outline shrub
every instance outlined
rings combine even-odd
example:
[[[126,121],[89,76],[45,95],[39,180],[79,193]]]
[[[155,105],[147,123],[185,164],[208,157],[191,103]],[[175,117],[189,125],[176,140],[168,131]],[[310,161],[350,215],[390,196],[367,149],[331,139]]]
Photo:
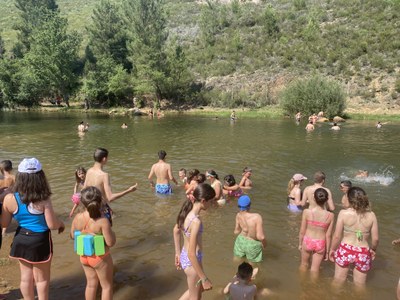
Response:
[[[342,115],[345,108],[345,94],[341,86],[337,83],[323,78],[319,76],[314,76],[310,78],[296,80],[286,87],[280,95],[280,103],[283,109],[289,114],[293,114],[300,110],[304,114],[312,115],[312,113],[316,113],[323,110],[329,119],[337,115]]]

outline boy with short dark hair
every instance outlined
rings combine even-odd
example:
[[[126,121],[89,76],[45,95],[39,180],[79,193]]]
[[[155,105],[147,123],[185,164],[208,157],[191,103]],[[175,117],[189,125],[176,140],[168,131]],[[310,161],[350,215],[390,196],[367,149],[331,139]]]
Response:
[[[247,262],[244,262],[238,266],[238,271],[236,275],[228,285],[224,289],[224,294],[229,295],[231,300],[237,300],[248,299],[250,300],[255,298],[257,292],[257,288],[255,284],[250,284],[253,271],[253,267]]]

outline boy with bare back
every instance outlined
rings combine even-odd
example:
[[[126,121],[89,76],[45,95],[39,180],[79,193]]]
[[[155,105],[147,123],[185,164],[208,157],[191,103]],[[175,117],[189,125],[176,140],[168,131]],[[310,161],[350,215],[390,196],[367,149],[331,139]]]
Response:
[[[327,210],[331,211],[335,211],[335,206],[333,200],[331,191],[327,188],[322,185],[324,185],[326,176],[325,176],[324,172],[320,171],[317,171],[314,175],[314,184],[305,188],[303,192],[303,197],[301,202],[301,206],[305,207],[307,203],[309,204],[309,208],[311,209],[315,207],[317,207],[314,197],[315,190],[319,188],[324,188],[328,193],[328,200],[326,206]]]
[[[151,185],[156,191],[156,193],[161,194],[168,195],[172,193],[172,189],[169,182],[172,181],[178,186],[178,183],[172,174],[172,169],[170,164],[165,162],[165,158],[167,154],[163,149],[158,152],[159,161],[157,163],[153,164],[149,174],[148,179]],[[157,180],[155,185],[152,178],[155,174]]]
[[[103,148],[97,148],[94,153],[94,165],[87,172],[83,189],[89,186],[94,186],[98,188],[101,192],[103,197],[103,204],[105,204],[105,213],[108,219],[111,221],[111,210],[108,203],[113,201],[131,192],[135,191],[137,187],[137,183],[134,185],[121,192],[115,193],[112,192],[109,174],[104,172],[103,167],[107,163],[108,159],[108,151]]]
[[[266,241],[263,229],[263,221],[261,215],[257,213],[249,213],[251,201],[248,195],[241,195],[238,200],[238,206],[240,210],[236,216],[236,222],[234,232],[234,234],[238,235],[235,241],[233,253],[234,252],[234,257],[245,258],[252,264],[262,262],[263,250],[266,246]],[[253,270],[253,279],[258,271],[258,267]]]

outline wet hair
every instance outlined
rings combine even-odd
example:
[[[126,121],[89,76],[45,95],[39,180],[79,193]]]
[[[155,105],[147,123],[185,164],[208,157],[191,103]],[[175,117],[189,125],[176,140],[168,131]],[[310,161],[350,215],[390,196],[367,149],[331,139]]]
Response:
[[[352,186],[352,182],[349,180],[344,180],[339,183],[345,187],[351,188]]]
[[[360,214],[367,212],[371,210],[369,200],[366,193],[362,188],[358,187],[353,187],[351,188],[350,188],[347,194],[350,206],[351,207],[356,210],[357,213],[362,213]]]
[[[12,188],[13,193],[17,192],[20,194],[22,202],[25,204],[34,203],[46,200],[50,197],[52,193],[43,169],[35,173],[31,173],[17,172],[15,179],[15,182]]]
[[[319,206],[323,207],[326,202],[328,201],[329,195],[326,189],[322,188],[319,188],[315,190],[314,194],[314,198],[316,202]]]
[[[233,175],[226,175],[224,178],[224,180],[227,184],[229,186],[234,186],[236,183],[235,179]]]
[[[102,195],[99,189],[93,186],[90,186],[85,188],[81,191],[81,202],[87,210],[89,214],[90,218],[95,219],[101,218]]]
[[[79,167],[75,170],[75,174],[76,182],[79,183],[81,182],[81,178],[78,176],[78,172],[83,172],[85,175],[85,177],[87,172],[86,169],[83,167]]]
[[[288,183],[287,192],[288,197],[290,194],[290,193],[296,184],[300,183],[302,181],[297,181],[292,178],[291,178]]]
[[[252,169],[250,167],[246,167],[243,169],[243,173],[250,172],[252,172]]]
[[[200,185],[200,183],[204,183],[206,179],[206,178],[205,174],[201,173],[196,176],[196,180]]]
[[[238,270],[237,274],[239,278],[243,280],[247,280],[251,278],[253,272],[253,268],[249,263],[245,262],[244,262],[238,266]]]
[[[158,156],[160,160],[164,160],[166,155],[168,154],[163,150],[161,150],[158,152]]]
[[[99,148],[96,149],[93,156],[95,161],[96,162],[101,163],[103,159],[108,157],[108,150],[99,147]]]
[[[215,178],[219,180],[218,174],[213,170],[211,169],[207,171],[207,175],[208,174]]]
[[[187,181],[189,185],[191,181],[199,174],[200,174],[200,171],[197,169],[192,169],[194,170],[190,170],[188,173]]]
[[[314,175],[314,182],[317,183],[322,183],[326,178],[326,177],[325,173],[321,171],[317,171]]]
[[[194,198],[194,202],[199,202],[202,200],[209,201],[215,198],[215,192],[214,190],[209,184],[205,183],[200,183],[195,189],[193,193]],[[183,204],[177,217],[177,221],[176,222],[178,226],[178,228],[182,228],[184,222],[187,216],[192,209],[193,208],[193,204],[191,200],[186,200]]]
[[[12,170],[12,162],[9,160],[4,160],[0,162],[0,171],[4,176],[4,171],[9,172]]]

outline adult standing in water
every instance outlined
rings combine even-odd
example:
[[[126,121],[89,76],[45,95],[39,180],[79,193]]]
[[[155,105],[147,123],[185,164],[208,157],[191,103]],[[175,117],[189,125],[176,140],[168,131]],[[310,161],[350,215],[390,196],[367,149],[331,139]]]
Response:
[[[150,172],[148,176],[148,180],[153,188],[155,187],[156,193],[161,194],[168,195],[172,193],[172,189],[170,183],[171,180],[178,186],[178,183],[172,174],[172,169],[170,164],[165,162],[165,158],[167,154],[163,149],[158,152],[159,161],[152,165]],[[155,185],[152,178],[155,175],[157,179]]]
[[[195,201],[186,200],[183,204],[177,218],[173,231],[175,250],[175,265],[178,270],[183,269],[186,275],[187,279],[188,288],[180,298],[182,300],[187,299],[194,300],[201,299],[201,295],[203,291],[212,289],[212,284],[206,275],[203,269],[202,262],[203,253],[202,252],[202,244],[203,224],[200,218],[199,214],[201,210],[206,210],[215,196],[215,191],[209,184],[203,183],[198,185],[193,194]],[[181,233],[183,237],[183,246],[181,249]]]
[[[340,211],[338,217],[329,255],[330,260],[335,263],[334,286],[340,286],[345,282],[349,271],[350,264],[354,264],[353,277],[353,281],[357,288],[363,288],[365,285],[367,274],[371,267],[371,262],[375,259],[376,251],[379,242],[378,227],[377,219],[374,213],[371,209],[369,200],[364,190],[358,187],[351,187],[348,192],[348,197],[350,208]],[[371,244],[367,241],[371,239]]]
[[[2,226],[7,227],[10,223],[12,218],[18,221],[19,225],[16,231],[10,251],[10,257],[19,260],[21,278],[20,287],[23,298],[31,300],[35,299],[35,285],[39,300],[48,299],[49,290],[51,262],[53,254],[53,248],[50,230],[58,230],[59,233],[63,232],[65,227],[63,222],[57,218],[53,209],[50,197],[52,193],[41,164],[36,158],[26,158],[19,164],[15,182],[12,189],[13,193],[6,196],[3,205]]]
[[[288,204],[287,207],[290,211],[295,212],[302,212],[302,201],[301,203],[302,196],[301,185],[304,180],[307,180],[307,176],[306,178],[303,174],[298,173],[293,175],[293,176],[288,183],[288,187],[287,192],[288,195],[287,200]]]
[[[300,204],[304,207],[307,203],[309,204],[309,208],[313,208],[317,206],[317,205],[314,198],[314,193],[316,189],[320,188],[324,188],[328,193],[327,209],[330,211],[334,211],[335,210],[335,206],[333,200],[331,191],[328,188],[324,187],[326,177],[325,173],[321,171],[317,171],[314,175],[314,183],[312,186],[308,186],[304,189],[302,203]]]

